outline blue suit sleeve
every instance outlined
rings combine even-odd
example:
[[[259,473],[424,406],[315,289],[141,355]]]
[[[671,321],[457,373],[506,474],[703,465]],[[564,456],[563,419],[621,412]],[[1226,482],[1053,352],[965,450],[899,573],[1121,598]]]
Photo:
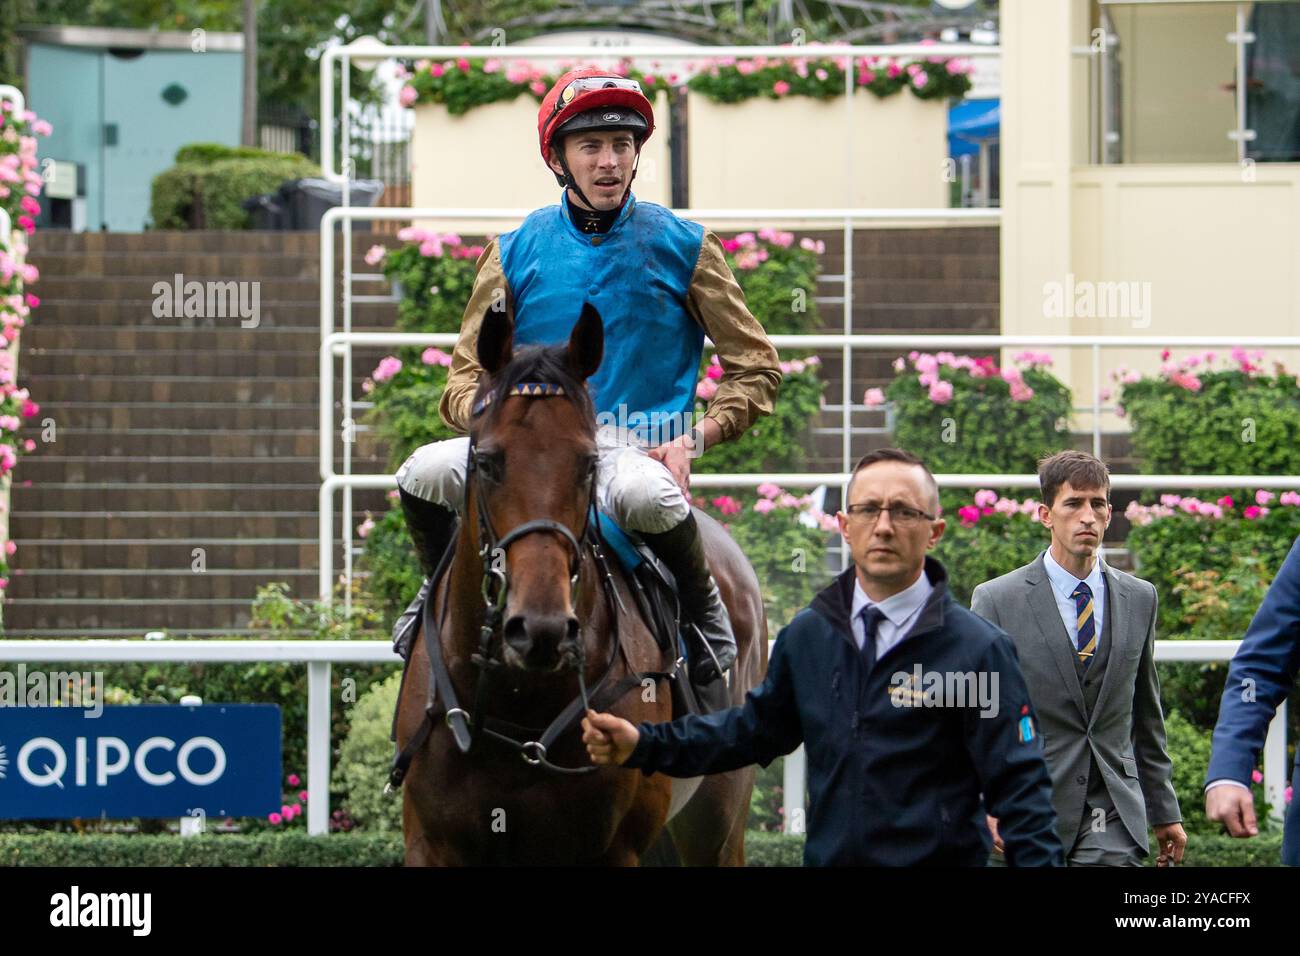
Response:
[[[778,635],[764,682],[749,692],[742,705],[707,716],[687,715],[671,722],[640,724],[638,745],[623,766],[640,769],[647,774],[659,772],[675,777],[689,777],[729,771],[757,763],[766,766],[778,756],[792,752],[802,741],[802,730],[798,714],[787,648],[787,627]]]
[[[1228,778],[1248,785],[1266,739],[1268,727],[1278,707],[1286,698],[1300,668],[1300,538],[1297,538],[1254,617],[1240,646],[1230,665],[1213,738],[1212,755],[1205,782]]]
[[[997,676],[997,712],[968,708],[965,729],[967,751],[977,772],[988,813],[997,818],[999,832],[1004,841],[1007,860],[1011,866],[1063,866],[1065,857],[1057,834],[1050,776],[1045,762],[1036,719],[1014,646],[1009,638],[1000,634],[987,648],[980,666],[984,673]]]

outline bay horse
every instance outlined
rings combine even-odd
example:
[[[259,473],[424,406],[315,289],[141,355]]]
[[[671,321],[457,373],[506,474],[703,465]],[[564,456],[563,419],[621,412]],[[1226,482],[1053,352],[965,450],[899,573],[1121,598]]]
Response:
[[[412,754],[404,778],[403,821],[406,865],[563,864],[636,865],[666,827],[680,860],[687,865],[744,865],[744,832],[756,769],[751,767],[688,781],[591,764],[581,739],[580,720],[588,705],[636,722],[672,719],[672,696],[667,681],[677,649],[661,650],[622,573],[611,573],[590,520],[597,466],[596,423],[585,381],[597,371],[603,354],[604,327],[595,307],[585,304],[568,343],[513,351],[513,323],[508,313],[489,310],[479,333],[476,353],[485,373],[475,395],[461,526],[442,563],[450,568],[431,588],[397,705],[397,747]],[[697,510],[696,518],[737,639],[738,656],[730,672],[729,702],[737,706],[766,673],[767,634],[759,583],[743,553],[719,523]]]

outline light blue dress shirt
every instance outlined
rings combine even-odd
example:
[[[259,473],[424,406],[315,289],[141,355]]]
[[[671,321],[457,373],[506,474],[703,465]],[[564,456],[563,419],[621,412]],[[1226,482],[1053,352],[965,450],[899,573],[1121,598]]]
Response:
[[[855,589],[852,603],[851,622],[856,643],[861,651],[865,640],[865,628],[860,615],[864,607],[876,604],[885,617],[877,624],[876,645],[876,660],[880,659],[906,636],[934,588],[923,570],[917,581],[904,590],[880,602],[873,601],[862,588],[860,580],[855,576]]]

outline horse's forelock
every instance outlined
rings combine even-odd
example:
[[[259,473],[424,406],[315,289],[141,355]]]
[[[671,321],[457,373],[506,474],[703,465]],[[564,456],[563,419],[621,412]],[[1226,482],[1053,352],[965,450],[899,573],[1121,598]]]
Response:
[[[489,380],[482,381],[475,394],[474,403],[490,393],[492,398],[484,413],[483,427],[492,427],[500,408],[514,386],[522,382],[558,385],[563,389],[564,395],[577,409],[581,422],[594,434],[596,422],[593,403],[585,384],[574,375],[567,365],[567,346],[531,346],[518,350],[508,364]]]

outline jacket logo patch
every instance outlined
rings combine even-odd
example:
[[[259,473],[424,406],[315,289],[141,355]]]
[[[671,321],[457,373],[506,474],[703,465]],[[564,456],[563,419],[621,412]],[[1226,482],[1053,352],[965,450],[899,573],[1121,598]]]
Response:
[[[1035,738],[1035,731],[1032,719],[1028,712],[1029,708],[1028,705],[1023,705],[1021,711],[1021,715],[1018,725],[1018,733],[1019,739],[1022,744],[1030,743]]]

